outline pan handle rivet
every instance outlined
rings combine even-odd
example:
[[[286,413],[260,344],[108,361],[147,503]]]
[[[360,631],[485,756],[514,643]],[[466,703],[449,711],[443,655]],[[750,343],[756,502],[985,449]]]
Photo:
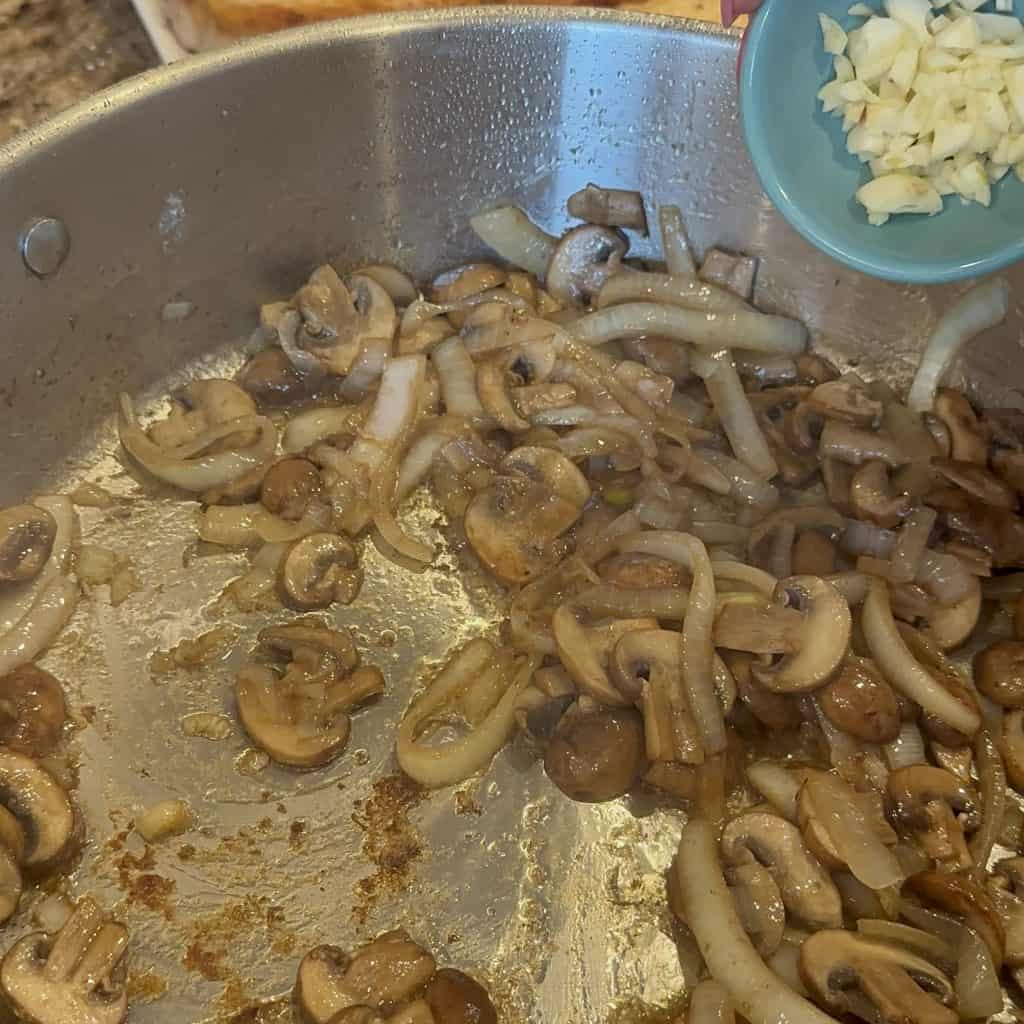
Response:
[[[26,227],[21,236],[20,245],[23,261],[31,272],[40,277],[46,277],[56,272],[65,260],[70,247],[70,237],[66,226],[61,219],[50,217],[42,217],[34,220]]]

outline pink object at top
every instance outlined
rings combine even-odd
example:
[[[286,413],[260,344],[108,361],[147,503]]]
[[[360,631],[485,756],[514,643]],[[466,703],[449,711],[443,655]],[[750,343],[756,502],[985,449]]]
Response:
[[[762,0],[721,0],[721,15],[722,23],[727,27],[731,26],[737,18],[742,15],[754,13],[761,5]]]

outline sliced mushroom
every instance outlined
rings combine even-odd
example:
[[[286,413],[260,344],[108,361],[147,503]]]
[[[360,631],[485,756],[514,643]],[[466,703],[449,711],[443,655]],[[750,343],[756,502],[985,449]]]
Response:
[[[498,1016],[485,988],[469,975],[451,968],[444,968],[437,971],[425,989],[423,998],[429,1006],[437,1024],[497,1024]]]
[[[299,609],[321,609],[333,603],[349,604],[356,598],[362,583],[362,572],[354,546],[347,538],[327,533],[313,533],[295,543],[282,561],[280,571],[281,586],[289,602]]]
[[[21,1017],[36,1024],[120,1024],[127,1014],[128,1004],[126,991],[117,976],[117,968],[128,941],[128,931],[122,924],[106,920],[100,906],[88,896],[80,902],[51,945],[45,933],[33,933],[22,938],[9,950],[0,966],[0,984],[9,1002]]]
[[[215,378],[194,380],[174,393],[170,412],[167,417],[152,424],[148,432],[153,442],[162,448],[169,449],[189,444],[212,427],[254,415],[257,410],[253,398],[233,381]],[[229,436],[218,442],[223,448],[231,448],[234,440]]]
[[[24,581],[34,579],[42,569],[50,555],[57,532],[57,524],[52,514],[42,508],[29,504],[11,506],[0,511],[0,581]]]
[[[560,720],[545,754],[544,767],[549,778],[559,789],[573,800],[590,803],[611,801],[625,795],[639,783],[645,767],[644,732],[640,716],[634,709],[618,708],[602,708],[597,710],[570,709]]]
[[[906,494],[892,494],[888,468],[882,461],[869,461],[859,467],[853,475],[850,487],[850,498],[856,517],[873,522],[882,527],[891,528],[896,526],[911,513],[914,504]]]
[[[590,494],[589,485],[575,465],[563,455],[548,449],[525,446],[510,452],[501,466],[505,472],[471,500],[466,510],[464,525],[469,543],[484,565],[500,579],[509,583],[526,583],[539,576],[559,559],[553,557],[559,539],[577,521]]]
[[[22,863],[31,870],[37,871],[52,865],[66,854],[75,836],[76,828],[75,816],[67,793],[47,771],[30,759],[18,753],[0,748],[0,802],[10,810],[24,829],[26,842]]]
[[[292,662],[284,678],[280,680],[268,667],[248,665],[236,676],[235,695],[241,723],[254,742],[281,765],[302,769],[318,767],[336,758],[343,750],[350,732],[350,723],[346,711],[383,691],[383,679],[378,669],[367,667],[338,679],[353,664],[354,654],[342,635],[326,629],[315,630],[298,627],[278,627],[260,634],[267,646],[290,651]]]
[[[836,930],[822,930],[808,937],[801,946],[799,962],[800,975],[814,999],[826,1008],[840,1014],[852,1013],[866,1021],[890,1024],[956,1024],[958,1017],[952,1007],[955,1003],[954,989],[948,978],[930,962],[902,948],[871,940],[852,933]]]
[[[434,958],[410,938],[403,929],[385,933],[356,951],[350,958],[338,947],[320,946],[309,952],[300,963],[293,995],[301,1016],[309,1024],[328,1024],[336,1014],[351,1007],[361,1006],[380,1011],[405,1001],[424,986],[435,973]]]
[[[50,754],[60,741],[67,715],[63,690],[60,683],[48,672],[31,663],[22,666],[0,679],[0,745],[30,757],[40,758]]]
[[[802,721],[799,705],[796,698],[773,692],[763,687],[753,679],[751,669],[754,658],[750,653],[725,651],[722,655],[735,681],[739,700],[766,729],[780,731],[798,728]]]
[[[668,560],[641,553],[616,554],[598,564],[598,572],[604,582],[620,588],[631,589],[643,589],[669,587],[679,588],[688,585],[688,575],[681,566]]]
[[[960,461],[953,459],[933,459],[931,465],[946,481],[962,490],[983,504],[1006,509],[1015,509],[1017,504],[1017,497],[1014,489],[983,466],[969,461]]]
[[[872,661],[850,655],[845,660],[838,674],[819,691],[817,698],[823,713],[836,728],[864,742],[878,744],[891,742],[899,735],[901,726],[901,710],[895,692],[880,674]]]
[[[567,202],[567,210],[570,216],[596,225],[635,229],[645,236],[648,232],[647,221],[642,195],[638,192],[618,189],[608,189],[589,183],[586,187],[571,195]]]
[[[617,691],[610,681],[604,662],[589,630],[580,622],[576,608],[567,603],[559,606],[552,617],[551,628],[558,655],[564,668],[580,690],[601,704],[612,706],[623,706],[629,703],[628,699]]]
[[[975,790],[945,770],[927,765],[912,765],[893,771],[889,776],[887,787],[890,815],[896,827],[910,834],[933,860],[953,870],[972,866],[973,862],[964,834],[975,830],[980,822],[980,802]]]
[[[454,304],[472,296],[501,287],[509,277],[506,271],[492,264],[486,263],[475,263],[453,268],[437,276],[432,283],[428,296],[432,302],[442,306]]]
[[[546,288],[554,298],[565,305],[576,306],[589,304],[609,276],[617,272],[628,249],[628,243],[622,233],[609,228],[585,224],[564,234],[553,251],[546,277]]]
[[[982,604],[982,594],[979,580],[975,577],[970,577],[967,593],[962,599],[948,606],[933,604],[924,617],[925,621],[922,628],[922,633],[942,651],[950,651],[966,642],[974,630],[980,616]]]
[[[260,501],[267,511],[287,521],[298,521],[305,515],[310,505],[321,492],[321,478],[316,465],[306,458],[290,457],[281,460],[270,467],[263,476],[260,493]]]
[[[786,925],[785,909],[779,887],[768,868],[756,861],[752,861],[727,868],[725,875],[740,920],[744,929],[762,957],[767,958],[777,950],[782,941]]]
[[[1024,493],[1024,452],[1001,449],[994,452],[991,459],[992,468],[1002,482],[1018,494]]]
[[[828,499],[833,508],[842,514],[853,515],[853,509],[851,495],[852,482],[854,471],[852,467],[835,458],[822,458],[821,463],[821,472]]]
[[[819,452],[822,457],[834,459],[852,466],[859,466],[868,461],[881,461],[890,467],[897,468],[911,461],[901,448],[898,440],[878,432],[850,426],[837,420],[828,420],[821,434]]]
[[[959,392],[949,389],[939,389],[934,404],[934,413],[946,428],[950,438],[950,455],[951,459],[985,465],[987,461],[988,447],[979,421],[969,401]]]
[[[779,582],[773,595],[776,602],[798,610],[803,614],[803,624],[793,635],[795,649],[770,666],[753,665],[752,671],[757,681],[774,692],[804,692],[815,689],[830,678],[843,661],[849,647],[852,625],[851,613],[847,602],[833,585],[816,576],[794,576]]]
[[[1000,741],[1000,750],[1003,756],[1007,776],[1012,786],[1019,792],[1024,792],[1024,710],[1014,710],[1003,715],[1003,729]]]
[[[756,860],[770,871],[777,884],[787,910],[804,923],[813,927],[838,927],[842,921],[842,911],[839,893],[828,874],[808,850],[798,828],[778,815],[762,812],[749,812],[734,819],[725,826],[721,841],[722,854],[727,863],[736,866]]]
[[[306,384],[282,349],[272,348],[258,353],[249,360],[236,377],[237,383],[262,406],[286,406],[294,403],[306,395]]]
[[[991,554],[993,569],[1024,566],[1024,520],[1008,509],[999,508],[977,502],[970,502],[966,505],[948,509],[942,513],[942,519],[947,528],[972,544]]]
[[[994,643],[976,654],[973,663],[975,684],[986,697],[1005,708],[1024,708],[1024,640],[1002,640]]]
[[[846,423],[852,426],[873,428],[879,425],[883,411],[883,404],[869,394],[866,388],[850,380],[834,380],[817,385],[806,400],[809,408],[823,416]]]

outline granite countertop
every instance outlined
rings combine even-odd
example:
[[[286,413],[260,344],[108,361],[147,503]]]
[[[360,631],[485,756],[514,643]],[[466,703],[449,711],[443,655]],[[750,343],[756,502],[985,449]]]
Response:
[[[156,64],[157,57],[137,18],[129,0],[0,0],[0,143],[25,128],[107,86]],[[718,0],[625,0],[624,7],[709,19],[717,16]]]

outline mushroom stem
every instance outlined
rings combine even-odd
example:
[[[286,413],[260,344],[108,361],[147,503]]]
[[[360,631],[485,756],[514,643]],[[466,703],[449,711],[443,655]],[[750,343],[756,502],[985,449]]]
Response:
[[[727,989],[741,1015],[752,1024],[778,1024],[781,1020],[803,1024],[837,1024],[836,1020],[790,989],[762,960],[744,931],[736,911],[718,860],[713,830],[707,822],[694,818],[684,827],[673,870],[687,924],[692,931],[712,977]]]

